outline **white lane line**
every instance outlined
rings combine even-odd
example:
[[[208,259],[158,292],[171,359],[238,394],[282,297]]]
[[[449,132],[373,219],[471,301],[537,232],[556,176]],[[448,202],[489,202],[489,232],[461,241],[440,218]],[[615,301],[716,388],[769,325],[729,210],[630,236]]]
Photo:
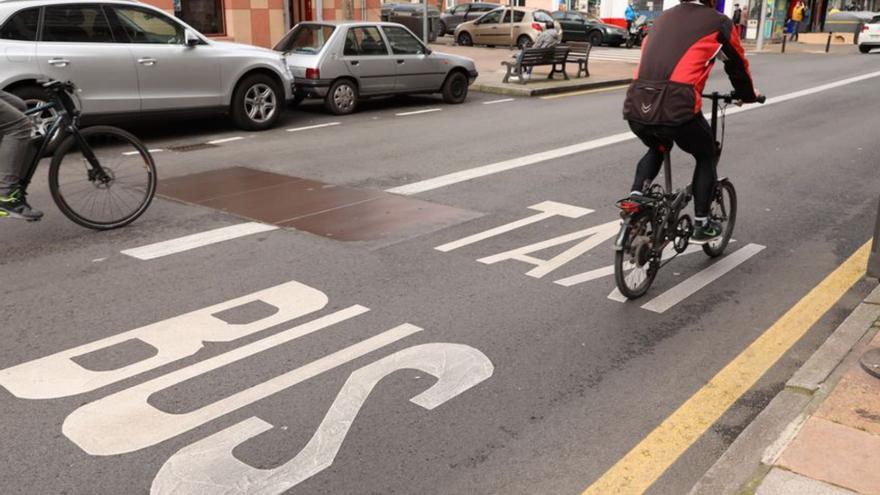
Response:
[[[421,181],[389,189],[386,192],[404,195],[412,195],[498,173],[530,165],[619,143],[635,138],[631,132],[625,132],[560,148],[460,171]],[[762,109],[768,106],[807,96],[867,80],[880,77],[880,70],[857,76],[767,99],[766,103],[762,105],[753,105],[730,109],[726,113],[731,115],[747,111]]]
[[[328,127],[340,125],[342,122],[332,122],[296,128],[287,129],[286,132],[297,132],[315,129]]]
[[[213,244],[254,234],[279,229],[275,226],[254,222],[248,222],[181,237],[144,246],[121,251],[121,253],[141,260],[150,260],[178,253]]]
[[[627,132],[552,150],[541,152],[483,166],[465,170],[386,190],[386,192],[404,195],[412,195],[490,175],[509,170],[527,166],[562,157],[599,148],[631,139],[635,137],[631,132]]]
[[[238,136],[234,137],[220,139],[209,141],[206,143],[209,144],[216,145],[240,140],[244,139],[244,137]]]
[[[506,99],[501,99],[486,101],[481,104],[486,105],[488,105],[500,103],[516,101],[515,100],[514,98],[504,98]]]
[[[749,244],[726,256],[717,262],[699,272],[641,306],[644,309],[660,313],[664,312],[698,291],[763,250],[765,246],[754,244]]]
[[[421,114],[441,111],[443,109],[437,108],[430,108],[428,109],[399,113],[394,114],[397,116],[407,116]]]
[[[122,155],[127,156],[131,156],[136,155],[140,153],[139,151],[128,151],[130,152],[126,152],[122,153]],[[150,153],[155,153],[162,152],[165,150],[161,149],[148,149],[149,154]]]

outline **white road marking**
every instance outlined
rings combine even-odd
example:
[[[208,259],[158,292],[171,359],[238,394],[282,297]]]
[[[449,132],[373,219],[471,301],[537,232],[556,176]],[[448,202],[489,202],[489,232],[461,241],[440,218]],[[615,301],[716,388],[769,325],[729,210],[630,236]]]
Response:
[[[410,402],[431,411],[489,378],[494,373],[494,366],[482,352],[465,345],[444,343],[431,343],[407,348],[356,370],[348,378],[311,438],[297,455],[280,466],[269,468],[256,468],[239,460],[233,454],[236,447],[275,426],[254,416],[183,448],[164,464],[154,480],[150,493],[154,495],[167,495],[185,493],[197,493],[201,495],[240,493],[244,490],[250,493],[275,494],[284,492],[321,472],[332,465],[359,413],[373,390],[384,378],[400,370],[417,370],[435,377],[436,381],[426,390],[411,398]]]
[[[578,231],[491,256],[482,258],[476,261],[486,264],[492,264],[507,260],[515,260],[536,266],[525,274],[535,278],[540,278],[563,266],[609,239],[617,235],[620,224],[619,219]],[[529,255],[543,250],[566,243],[575,241],[581,239],[586,239],[581,242],[548,260],[540,259]]]
[[[230,342],[318,311],[325,307],[330,299],[323,292],[295,281],[292,281],[144,326],[0,370],[0,385],[20,399],[53,399],[86,393],[155,369],[196,354],[207,343]],[[111,369],[90,370],[76,362],[76,358],[94,352],[104,352],[121,343],[136,340],[150,346],[157,352],[134,362],[126,362]],[[275,311],[257,320],[243,324],[227,322],[215,316],[219,313],[259,301],[275,309]]]
[[[389,189],[386,192],[404,195],[412,195],[452,185],[482,177],[555,159],[604,147],[634,139],[635,135],[630,132],[625,132],[572,145],[474,168],[460,171],[421,181]],[[772,105],[811,95],[874,78],[880,77],[880,70],[853,77],[767,99],[765,105],[751,105],[727,110],[727,114],[732,115],[746,111],[757,110]]]
[[[590,209],[578,207],[552,201],[544,201],[544,202],[527,207],[533,210],[541,211],[540,213],[503,225],[436,247],[437,251],[447,252],[506,233],[531,224],[536,223],[551,217],[558,215],[569,218],[579,218],[594,211]]]
[[[437,108],[429,108],[431,109],[426,109],[422,110],[399,113],[394,114],[397,116],[407,116],[421,114],[441,111],[443,109]]]
[[[516,101],[515,100],[514,98],[504,98],[506,99],[501,99],[486,101],[481,104],[486,105],[488,105],[500,103]]]
[[[461,171],[414,183],[389,189],[386,192],[404,195],[412,195],[490,175],[543,162],[554,159],[596,149],[632,139],[636,137],[630,132],[623,133],[551,150],[537,153]]]
[[[150,260],[229,240],[254,234],[279,229],[275,226],[256,222],[249,222],[240,224],[224,227],[144,246],[121,251],[122,254],[142,260]]]
[[[128,151],[130,152],[125,152],[121,154],[125,156],[130,156],[137,155],[141,152],[137,151]],[[148,152],[151,153],[155,153],[162,152],[165,150],[161,149],[149,149]]]
[[[133,452],[161,443],[225,415],[247,406],[421,331],[420,327],[406,323],[308,363],[278,376],[187,413],[168,413],[149,404],[148,400],[151,395],[211,371],[291,340],[302,331],[300,327],[275,335],[128,388],[80,407],[68,415],[62,426],[62,433],[89,455],[115,455]],[[328,326],[327,319],[336,315],[332,314],[304,325],[321,328]]]
[[[332,122],[296,128],[287,129],[286,132],[296,132],[309,130],[328,127],[340,125],[342,122]]]
[[[555,281],[554,283],[567,287],[569,287],[594,280],[614,274],[614,264],[578,274]],[[676,253],[670,244],[665,251],[662,257],[662,262],[671,259]],[[701,251],[701,246],[691,245],[678,256],[685,256],[696,252]]]
[[[726,256],[720,260],[692,276],[640,307],[644,309],[660,313],[664,312],[730,271],[764,249],[765,245],[749,244]]]
[[[240,136],[236,136],[234,137],[226,138],[209,141],[206,143],[209,144],[216,145],[235,141],[242,140],[245,138]]]

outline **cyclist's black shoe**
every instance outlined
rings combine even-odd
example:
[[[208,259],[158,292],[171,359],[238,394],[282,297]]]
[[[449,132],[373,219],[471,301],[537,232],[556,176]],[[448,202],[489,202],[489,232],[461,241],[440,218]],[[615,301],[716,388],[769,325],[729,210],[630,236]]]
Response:
[[[43,212],[34,209],[26,202],[26,195],[21,189],[17,189],[6,195],[0,195],[0,218],[8,217],[11,218],[17,218],[32,221],[40,220],[43,216]]]
[[[691,240],[699,243],[711,241],[721,236],[723,232],[723,226],[713,220],[709,220],[704,223],[698,223],[695,227]]]

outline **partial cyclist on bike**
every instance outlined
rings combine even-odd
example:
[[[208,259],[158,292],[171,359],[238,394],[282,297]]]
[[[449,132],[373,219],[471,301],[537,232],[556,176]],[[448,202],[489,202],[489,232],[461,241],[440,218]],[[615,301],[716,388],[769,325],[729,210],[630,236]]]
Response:
[[[741,102],[749,103],[756,102],[758,94],[753,85],[748,63],[731,19],[714,9],[714,0],[686,1],[666,11],[655,21],[649,36],[643,44],[641,59],[636,76],[628,90],[624,105],[623,114],[631,129],[649,149],[638,165],[630,196],[631,200],[638,202],[660,171],[666,151],[671,150],[673,143],[696,158],[696,165],[692,185],[695,208],[695,227],[692,240],[705,242],[721,235],[722,227],[709,219],[709,208],[716,181],[716,148],[711,128],[701,112],[702,102],[701,93],[717,57],[724,61],[725,70]]]
[[[23,174],[28,165],[26,157],[34,126],[31,120],[23,113],[26,109],[26,104],[18,97],[0,90],[0,217],[12,217],[30,220],[37,220],[43,217],[43,213],[30,207],[26,200],[26,192],[19,186]]]

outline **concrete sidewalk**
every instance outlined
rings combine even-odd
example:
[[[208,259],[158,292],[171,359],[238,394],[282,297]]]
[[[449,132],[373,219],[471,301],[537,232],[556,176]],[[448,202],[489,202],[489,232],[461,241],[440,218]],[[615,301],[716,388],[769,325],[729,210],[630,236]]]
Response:
[[[880,287],[877,287],[835,331],[823,345],[787,383],[785,388],[735,441],[728,450],[691,491],[690,495],[754,494],[760,495],[880,495],[880,380],[867,373],[858,362],[865,350],[880,346]]]
[[[524,85],[517,82],[503,83],[502,80],[506,70],[501,64],[502,61],[511,61],[518,50],[507,47],[468,47],[452,45],[450,37],[445,37],[430,45],[433,50],[440,52],[468,57],[474,60],[479,76],[476,82],[471,86],[471,90],[490,93],[514,96],[535,96],[591,89],[628,84],[632,80],[636,65],[622,62],[590,61],[588,65],[591,76],[576,78],[577,64],[568,64],[566,69],[570,79],[566,81],[561,74],[557,74],[554,80],[548,80],[549,67],[535,67],[530,81]]]

